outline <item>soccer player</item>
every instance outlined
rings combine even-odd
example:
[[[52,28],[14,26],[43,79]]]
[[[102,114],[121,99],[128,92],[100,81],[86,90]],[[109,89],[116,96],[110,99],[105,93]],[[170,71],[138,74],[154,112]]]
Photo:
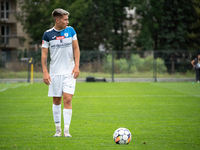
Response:
[[[53,97],[53,107],[52,107],[54,122],[55,122],[56,130],[54,137],[59,137],[62,135],[61,124],[61,100],[63,96],[64,107],[63,111],[64,125],[64,137],[71,137],[69,130],[72,114],[72,106],[71,102],[74,94],[75,89],[76,79],[79,75],[79,66],[80,54],[79,45],[77,40],[77,36],[75,31],[72,27],[68,26],[69,22],[69,14],[66,10],[60,9],[56,9],[52,12],[52,16],[55,22],[54,27],[44,32],[42,43],[42,55],[41,59],[43,71],[43,81],[49,86],[48,95],[49,97]],[[49,73],[48,72],[47,64],[48,48],[50,51],[50,59],[51,57]]]

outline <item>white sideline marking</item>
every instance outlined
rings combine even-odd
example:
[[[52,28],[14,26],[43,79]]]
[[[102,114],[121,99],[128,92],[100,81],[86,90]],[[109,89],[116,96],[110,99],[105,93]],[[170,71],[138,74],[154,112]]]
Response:
[[[101,98],[101,97],[103,98],[108,97],[112,97],[110,98],[115,97],[200,97],[200,95],[112,95],[114,96],[108,95],[104,95],[106,96],[72,96],[76,98],[82,98],[80,97],[87,98]],[[19,97],[22,98],[40,98],[38,99],[42,98],[45,99],[45,98],[49,99],[51,97],[45,96],[41,96],[39,97]],[[15,97],[3,97],[6,98],[17,98]],[[2,91],[1,89],[0,93]]]
[[[107,95],[103,96],[72,96],[75,97],[86,97],[90,98],[101,97],[192,97],[190,96],[200,97],[200,95]]]
[[[22,85],[18,85],[14,87],[11,87],[14,89],[20,87]]]
[[[23,85],[18,85],[14,87],[11,87],[14,89],[19,87]],[[1,92],[2,92],[10,88],[5,88],[1,90],[0,91]],[[31,84],[28,84],[30,83],[26,84],[23,86],[27,86]]]
[[[30,84],[28,83],[23,86],[28,86]]]
[[[7,88],[3,88],[5,89],[0,90],[0,92],[2,92],[6,90],[7,90]]]

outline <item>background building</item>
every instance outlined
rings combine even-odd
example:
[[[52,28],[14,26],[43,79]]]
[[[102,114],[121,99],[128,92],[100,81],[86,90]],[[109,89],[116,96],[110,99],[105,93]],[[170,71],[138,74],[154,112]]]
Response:
[[[13,67],[13,62],[14,64],[17,60],[18,62],[18,51],[22,51],[29,48],[29,43],[30,39],[29,39],[27,34],[23,31],[23,26],[22,28],[21,22],[17,21],[16,16],[19,12],[20,14],[20,8],[16,0],[1,0],[0,3],[0,9],[1,13],[0,17],[0,66],[5,68],[6,69]]]

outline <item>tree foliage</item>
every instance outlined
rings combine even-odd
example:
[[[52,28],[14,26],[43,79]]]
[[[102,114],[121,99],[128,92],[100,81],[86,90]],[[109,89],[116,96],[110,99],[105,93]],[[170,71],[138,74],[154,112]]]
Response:
[[[190,45],[189,44],[190,49],[200,49],[200,0],[193,0],[192,3],[193,1],[193,6],[195,11],[195,15],[190,17],[194,20],[190,26],[190,30],[187,35],[187,41]]]
[[[163,6],[163,13],[161,25],[161,32],[159,36],[160,40],[160,46],[162,49],[173,50],[187,49],[188,45],[187,44],[189,43],[186,42],[187,34],[189,31],[189,26],[192,22],[191,16],[195,14],[194,13],[192,7],[192,3],[191,1],[179,0],[165,0]]]
[[[167,53],[159,52],[156,56],[163,58],[165,58],[165,62],[171,62],[165,64],[170,72],[174,73],[175,67],[177,70],[179,66],[175,65],[178,60],[174,58],[183,58],[187,59],[189,53],[181,54],[175,52],[178,50],[187,50],[192,49],[191,44],[195,45],[199,39],[196,41],[191,41],[192,37],[197,37],[198,34],[194,35],[191,31],[191,24],[194,28],[195,14],[193,5],[191,0],[184,1],[186,0],[141,0],[143,1],[134,0],[133,3],[137,8],[137,14],[139,15],[138,20],[138,24],[133,28],[140,30],[140,34],[136,39],[136,46],[141,49],[146,50],[151,50],[149,49],[158,50],[172,50],[174,53]],[[196,32],[195,28],[192,29]]]
[[[41,43],[41,39],[44,31],[54,26],[54,22],[51,16],[51,12],[56,8],[63,8],[70,12],[69,20],[70,24],[69,25],[74,27],[78,35],[79,43],[82,50],[99,50],[99,45],[104,45],[106,49],[122,50],[127,48],[128,44],[128,36],[127,28],[123,21],[127,20],[126,15],[125,7],[137,7],[137,17],[138,24],[133,26],[133,30],[139,31],[139,34],[136,38],[136,42],[135,44],[137,49],[148,50],[152,49],[155,50],[167,50],[190,49],[199,48],[200,24],[199,16],[200,18],[200,0],[130,0],[106,0],[102,1],[96,0],[70,0],[66,1],[58,0],[17,0],[21,5],[22,13],[17,17],[22,23],[25,30],[36,44]]]
[[[31,37],[33,44],[36,44],[41,43],[41,38],[44,32],[44,30],[49,28],[52,26],[53,20],[51,16],[51,9],[54,3],[55,3],[54,0],[48,0],[48,2],[44,0],[18,0],[19,3],[21,7],[21,12],[17,17],[18,20],[21,21],[22,24],[26,33]]]
[[[192,1],[190,0],[184,1],[186,0],[141,0],[143,1],[134,0],[132,5],[136,5],[137,9],[137,13],[140,17],[138,19],[138,24],[133,28],[140,30],[140,34],[136,39],[136,45],[142,49],[147,50],[151,49],[158,50],[173,50],[184,49],[189,48],[189,44],[190,45],[187,41],[187,35],[190,31],[190,26],[194,20],[192,17],[194,17],[194,9],[192,5]]]
[[[56,8],[62,8],[70,12],[69,20],[70,24],[69,25],[74,27],[78,35],[80,47],[84,50],[98,50],[100,45],[100,44],[104,45],[106,49],[110,49],[123,50],[126,40],[126,27],[122,24],[126,18],[126,13],[123,8],[129,6],[129,0],[106,0],[102,1],[96,0],[70,0],[66,1],[58,0],[18,0],[21,4],[22,13],[17,17],[22,23],[26,32],[29,34],[33,41],[33,43],[40,43],[44,31],[52,27],[53,27],[54,23],[50,13]]]
[[[134,0],[133,3],[133,5],[137,7],[136,11],[138,16],[139,16],[137,20],[138,20],[138,25],[137,23],[134,27],[135,30],[139,30],[140,32],[139,36],[136,39],[136,46],[141,49],[144,50],[149,50],[153,49],[155,50],[159,49],[158,42],[158,36],[160,32],[161,28],[161,23],[163,10],[162,7],[164,0],[141,0],[143,1]]]
[[[79,36],[79,42],[82,49],[87,50],[98,50],[100,45],[100,44],[104,44],[108,49],[108,44],[110,37],[110,31],[112,27],[111,17],[110,17],[112,14],[111,10],[109,10],[110,3],[112,3],[108,0],[103,2],[101,1],[97,1],[93,0],[89,2],[87,8],[86,7],[82,13],[82,17],[78,20],[78,19],[74,22],[73,26],[76,26],[76,22],[77,24],[79,21],[80,26],[77,27]],[[76,6],[79,4],[72,4]]]
[[[127,20],[126,16],[125,7],[129,7],[130,5],[130,4],[129,0],[112,0],[113,2],[110,8],[111,8],[112,12],[112,21],[113,25],[112,28],[113,32],[111,32],[111,38],[112,49],[117,50],[122,50],[128,45],[125,45],[128,39],[128,33],[126,25],[124,23],[125,20]]]

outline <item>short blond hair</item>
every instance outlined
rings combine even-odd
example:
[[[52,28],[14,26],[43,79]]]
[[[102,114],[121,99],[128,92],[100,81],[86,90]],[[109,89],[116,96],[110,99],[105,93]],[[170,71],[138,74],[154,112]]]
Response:
[[[63,16],[64,15],[69,15],[69,12],[60,8],[55,9],[52,13],[52,16],[54,20],[54,21],[58,18]]]

